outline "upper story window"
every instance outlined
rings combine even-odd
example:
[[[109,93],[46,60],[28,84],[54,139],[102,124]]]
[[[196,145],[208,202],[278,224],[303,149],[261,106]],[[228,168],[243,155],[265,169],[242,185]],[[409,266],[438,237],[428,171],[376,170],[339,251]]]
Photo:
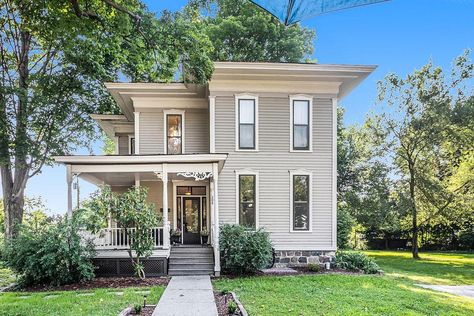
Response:
[[[184,151],[184,111],[165,111],[165,138],[166,154],[182,154]]]
[[[312,99],[305,97],[300,97],[298,98],[291,98],[291,151],[312,151]]]
[[[257,174],[253,173],[237,173],[237,186],[238,190],[237,203],[237,219],[239,224],[247,227],[253,229],[257,228],[257,219],[258,215],[257,208]]]
[[[258,102],[257,97],[253,96],[236,96],[236,150],[257,150],[258,144]]]

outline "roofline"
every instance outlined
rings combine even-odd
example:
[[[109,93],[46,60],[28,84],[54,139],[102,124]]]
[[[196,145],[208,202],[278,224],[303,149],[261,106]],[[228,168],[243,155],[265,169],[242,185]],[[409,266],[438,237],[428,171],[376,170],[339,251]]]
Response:
[[[103,165],[108,164],[135,164],[140,163],[145,164],[158,163],[200,163],[217,162],[226,161],[228,154],[224,153],[220,153],[218,154],[207,154],[161,155],[102,155],[94,156],[82,155],[60,156],[54,156],[53,159],[57,162],[67,165],[74,164],[99,164]]]
[[[215,69],[226,69],[271,70],[306,71],[304,70],[313,71],[333,71],[356,72],[370,72],[374,71],[377,67],[377,65],[361,65],[339,64],[328,64],[306,63],[282,63],[260,62],[215,62],[214,65]]]

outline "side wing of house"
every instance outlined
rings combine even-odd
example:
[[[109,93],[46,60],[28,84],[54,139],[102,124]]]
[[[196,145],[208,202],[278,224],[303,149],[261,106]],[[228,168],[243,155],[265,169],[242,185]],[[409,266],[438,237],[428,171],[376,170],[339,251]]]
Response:
[[[317,65],[300,65],[228,63],[217,64],[215,73],[210,85],[210,94],[215,104],[215,151],[229,153],[220,178],[219,192],[220,222],[245,224],[255,228],[263,227],[270,233],[273,244],[277,252],[277,260],[280,265],[324,262],[332,258],[337,247],[336,223],[337,219],[336,199],[337,163],[336,141],[337,107],[338,101],[358,82],[372,71],[373,67],[321,67]]]

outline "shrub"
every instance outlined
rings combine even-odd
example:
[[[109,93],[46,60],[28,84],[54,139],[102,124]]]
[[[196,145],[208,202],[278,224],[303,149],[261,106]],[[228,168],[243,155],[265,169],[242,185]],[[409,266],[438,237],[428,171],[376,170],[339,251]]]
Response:
[[[232,315],[237,311],[237,307],[238,307],[236,303],[234,301],[230,301],[228,305],[228,314]]]
[[[92,259],[94,255],[94,250],[90,242],[83,240],[79,233],[80,225],[76,219],[71,220],[66,218],[57,223],[36,228],[25,225],[20,225],[18,237],[6,243],[3,256],[6,265],[16,273],[19,277],[19,281],[21,285],[59,285],[77,282],[91,279],[94,275],[94,267],[92,263]]]
[[[220,229],[220,239],[221,265],[224,271],[236,274],[252,274],[265,267],[272,258],[272,245],[268,233],[262,229],[254,231],[249,231],[246,227],[238,225],[223,225]]]
[[[133,309],[135,314],[139,315],[141,313],[142,309],[142,305],[137,303],[137,304],[134,305]]]
[[[343,269],[353,271],[362,271],[368,274],[373,274],[381,272],[379,267],[374,260],[368,257],[364,254],[360,252],[350,251],[341,251],[336,254],[336,266]]]
[[[308,270],[311,272],[320,272],[321,270],[321,266],[319,264],[313,263],[309,263],[307,266]]]

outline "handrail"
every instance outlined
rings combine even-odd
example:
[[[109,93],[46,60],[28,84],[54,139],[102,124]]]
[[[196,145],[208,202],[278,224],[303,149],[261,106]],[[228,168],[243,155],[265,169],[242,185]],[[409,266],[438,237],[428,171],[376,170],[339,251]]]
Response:
[[[95,234],[88,232],[83,232],[84,237],[91,239],[97,251],[98,250],[105,250],[128,249],[130,246],[131,241],[130,234],[137,228],[124,229],[126,228],[104,228]],[[150,229],[150,233],[153,240],[154,248],[159,248],[163,247],[163,227],[154,227]]]

